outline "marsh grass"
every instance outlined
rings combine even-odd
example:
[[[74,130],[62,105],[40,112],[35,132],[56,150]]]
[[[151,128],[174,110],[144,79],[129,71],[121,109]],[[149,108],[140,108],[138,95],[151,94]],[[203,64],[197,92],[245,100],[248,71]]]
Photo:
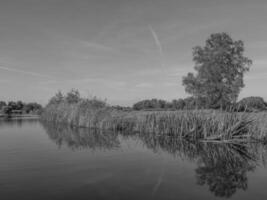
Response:
[[[255,121],[246,114],[230,113],[226,113],[202,111],[188,111],[174,112],[168,111],[170,112],[134,112],[121,116],[112,118],[109,124],[113,125],[113,130],[118,130],[131,131],[145,133],[152,133],[159,136],[163,135],[168,136],[173,136],[189,140],[208,140],[231,141],[235,140],[236,141],[252,139],[254,134],[251,127]],[[103,126],[104,129],[110,129],[110,127]]]
[[[46,107],[41,118],[46,121],[52,121],[56,123],[63,123],[78,127],[98,128],[103,130],[124,131],[135,133],[150,133],[159,136],[174,136],[179,138],[193,141],[196,140],[221,141],[226,142],[256,140],[266,141],[266,134],[267,126],[265,121],[266,119],[266,114],[253,114],[249,113],[225,112],[209,110],[181,111],[133,111],[127,112],[118,110],[110,107],[104,104],[99,104],[93,101],[86,100],[73,104],[69,104],[65,102],[58,104],[53,104]]]

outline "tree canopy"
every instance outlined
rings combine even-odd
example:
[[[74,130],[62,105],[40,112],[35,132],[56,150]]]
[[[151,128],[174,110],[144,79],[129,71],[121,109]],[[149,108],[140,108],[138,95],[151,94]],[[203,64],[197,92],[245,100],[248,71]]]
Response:
[[[243,77],[244,73],[248,71],[252,63],[250,59],[244,56],[244,44],[242,40],[235,41],[226,33],[211,34],[207,40],[204,47],[197,46],[193,48],[193,60],[195,63],[196,74],[188,73],[187,76],[183,77],[183,84],[185,87],[185,91],[197,99],[204,98],[209,107],[215,108],[227,106],[230,103],[235,103],[241,90],[244,86]]]
[[[35,114],[43,112],[42,111],[42,105],[39,104],[35,102],[27,103],[25,103],[21,101],[14,102],[16,101],[10,101],[6,103],[7,102],[1,101],[0,102],[0,111],[1,111],[5,114],[9,115],[13,113],[12,112],[18,111],[22,113],[31,113]]]

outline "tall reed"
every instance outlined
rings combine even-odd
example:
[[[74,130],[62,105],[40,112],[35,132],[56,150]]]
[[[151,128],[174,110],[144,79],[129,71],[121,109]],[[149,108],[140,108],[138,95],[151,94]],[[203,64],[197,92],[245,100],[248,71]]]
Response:
[[[47,121],[52,121],[56,123],[63,123],[78,127],[98,128],[104,130],[123,131],[145,133],[151,133],[158,136],[173,136],[189,140],[206,140],[235,141],[255,139],[262,140],[266,138],[266,129],[263,130],[256,126],[257,123],[259,127],[260,125],[256,117],[251,117],[251,114],[230,113],[224,112],[203,110],[189,111],[160,111],[156,112],[152,111],[133,111],[127,112],[118,110],[93,100],[82,100],[77,103],[71,104],[63,101],[62,103],[48,105],[44,110],[42,118]]]

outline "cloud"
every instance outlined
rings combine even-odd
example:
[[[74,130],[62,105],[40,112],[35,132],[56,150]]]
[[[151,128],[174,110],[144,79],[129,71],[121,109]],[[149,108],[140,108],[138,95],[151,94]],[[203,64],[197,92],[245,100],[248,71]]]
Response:
[[[171,87],[178,86],[179,82],[178,84],[178,80],[177,82],[164,82],[162,85],[166,87]]]
[[[164,58],[163,54],[163,50],[162,45],[158,37],[158,36],[152,27],[152,26],[149,25],[149,28],[151,32],[154,39],[156,45],[158,49],[160,55],[160,59],[162,68],[164,68],[165,64],[164,66],[163,58]]]
[[[68,80],[63,81],[72,85],[82,85],[86,84],[101,85],[108,88],[117,89],[125,88],[125,87],[127,83],[124,81],[114,80],[103,78],[94,78],[89,77],[89,78],[78,79]]]
[[[153,84],[152,83],[144,82],[142,83],[138,83],[140,84],[135,85],[135,87],[140,88],[152,88],[153,86]]]
[[[108,83],[106,84],[113,83],[122,84],[126,83],[122,81],[112,80],[104,78],[99,78],[88,77],[88,78],[77,79],[69,80],[66,81],[70,82],[86,82],[84,83],[89,82],[93,82]]]
[[[109,46],[104,45],[97,43],[86,41],[82,41],[81,39],[81,42],[85,47],[92,48],[96,50],[110,51],[114,51],[115,49]]]
[[[188,72],[190,72],[189,70],[185,69],[178,69],[173,72],[168,75],[172,77],[174,77],[172,76],[179,77],[186,76]],[[192,70],[191,70],[191,72],[195,72]]]
[[[9,82],[9,80],[3,79],[2,80],[1,78],[0,83],[5,83]]]
[[[38,73],[31,71],[21,70],[13,68],[2,66],[4,65],[0,65],[0,69],[3,70],[7,71],[12,72],[23,74],[32,76],[37,77],[45,78],[54,79],[54,77],[46,75],[39,73]]]
[[[251,75],[249,74],[247,74],[244,76],[245,80],[253,80],[266,79],[267,75],[267,72],[263,72],[263,73]]]
[[[265,67],[267,64],[267,60],[265,59],[260,59],[253,61],[253,65],[260,65]]]
[[[267,41],[256,41],[254,42],[249,44],[248,47],[253,48],[267,48]]]
[[[164,72],[162,69],[156,68],[145,68],[145,67],[142,69],[136,70],[135,75],[140,76],[162,76],[164,75],[167,79],[167,77],[180,76],[186,75],[188,72],[193,71],[194,71],[193,66],[194,65],[190,63],[187,63],[183,64],[177,64],[166,66]],[[188,67],[189,66],[191,67]]]

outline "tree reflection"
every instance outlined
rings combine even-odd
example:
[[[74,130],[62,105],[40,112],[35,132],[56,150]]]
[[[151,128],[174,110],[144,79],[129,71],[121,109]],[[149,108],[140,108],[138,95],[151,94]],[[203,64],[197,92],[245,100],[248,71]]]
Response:
[[[186,141],[182,141],[176,138],[170,137],[164,137],[160,136],[156,137],[148,134],[140,136],[147,147],[151,148],[155,151],[162,150],[177,156],[188,159],[197,163],[196,176],[197,184],[202,185],[207,185],[212,193],[216,196],[229,198],[239,190],[246,190],[248,187],[248,182],[247,173],[254,170],[260,160],[260,155],[259,150],[262,146],[254,144],[242,144],[234,143],[230,144],[214,143],[191,143]]]
[[[264,165],[266,156],[264,146],[255,144],[235,143],[226,144],[218,143],[210,143],[198,142],[194,143],[182,140],[178,138],[165,136],[157,136],[154,134],[120,133],[108,132],[104,132],[94,129],[71,128],[67,126],[48,124],[43,124],[50,138],[59,146],[66,145],[74,150],[82,148],[97,149],[107,150],[120,147],[120,138],[134,137],[134,138],[142,141],[145,146],[155,152],[160,151],[165,151],[174,156],[192,161],[196,163],[197,167],[195,171],[196,179],[196,183],[199,185],[207,185],[210,191],[216,196],[229,198],[239,190],[245,191],[248,187],[248,180],[247,173],[254,170],[261,161]]]
[[[252,154],[254,153],[249,152],[247,147],[242,145],[236,144],[230,144],[226,145],[218,144],[208,144],[202,149],[198,164],[198,168],[196,169],[196,173],[197,183],[200,185],[208,185],[210,191],[219,197],[231,197],[238,189],[246,190],[248,186],[247,172],[254,170],[256,166],[256,162],[255,157],[257,156]]]
[[[51,140],[53,140],[60,148],[62,145],[66,145],[73,150],[88,148],[92,150],[100,149],[105,150],[105,149],[109,150],[114,148],[118,148],[120,144],[119,140],[116,133],[112,132],[104,132],[100,130],[96,129],[76,128],[71,127],[63,125],[58,125],[51,123],[45,123],[43,122],[42,124],[47,133]]]

